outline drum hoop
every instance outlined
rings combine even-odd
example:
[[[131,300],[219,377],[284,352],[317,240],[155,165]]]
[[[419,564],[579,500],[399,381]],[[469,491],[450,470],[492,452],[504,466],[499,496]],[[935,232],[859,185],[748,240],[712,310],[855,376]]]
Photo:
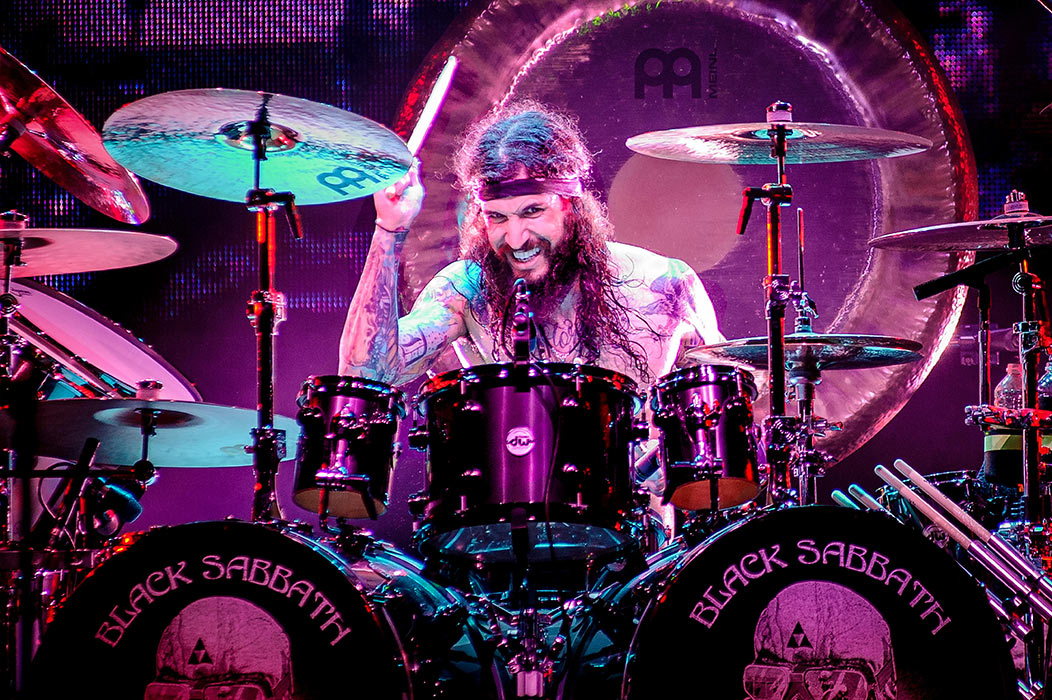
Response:
[[[358,391],[373,394],[378,398],[382,398],[394,401],[393,410],[397,412],[399,418],[404,418],[406,414],[405,396],[403,392],[389,385],[379,381],[350,376],[338,375],[312,375],[304,381],[297,404],[303,407],[312,395],[319,393],[345,396],[342,390]]]
[[[674,392],[688,387],[684,385],[696,385],[703,378],[699,376],[702,368],[712,370],[721,375],[728,375],[728,378],[736,384],[740,384],[749,394],[749,398],[754,400],[758,394],[755,379],[752,373],[740,367],[732,365],[710,364],[701,364],[679,369],[661,377],[654,386],[655,395]]]
[[[602,381],[615,390],[628,395],[641,402],[643,398],[636,382],[631,378],[617,371],[591,365],[561,362],[543,362],[531,361],[529,365],[529,376],[533,378],[543,375],[571,380],[577,377],[583,378],[590,382]],[[414,401],[414,405],[423,404],[432,396],[442,393],[457,385],[462,381],[482,382],[488,379],[505,380],[510,379],[514,363],[493,363],[451,370],[432,377],[424,383]]]

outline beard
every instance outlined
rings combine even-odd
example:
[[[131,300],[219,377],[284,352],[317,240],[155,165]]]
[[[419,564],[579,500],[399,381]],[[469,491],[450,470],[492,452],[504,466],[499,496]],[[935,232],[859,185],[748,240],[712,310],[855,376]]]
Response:
[[[537,323],[543,323],[549,319],[565,300],[579,275],[578,255],[581,249],[576,240],[565,239],[554,251],[547,240],[539,240],[542,251],[549,261],[548,272],[533,282],[527,281],[527,287],[530,292],[530,308]],[[506,307],[510,308],[514,285],[518,275],[513,273],[504,256],[488,247],[481,263],[485,284],[490,290],[489,298],[499,305],[491,309],[492,317],[501,318]],[[508,304],[502,307],[499,300],[508,300]]]

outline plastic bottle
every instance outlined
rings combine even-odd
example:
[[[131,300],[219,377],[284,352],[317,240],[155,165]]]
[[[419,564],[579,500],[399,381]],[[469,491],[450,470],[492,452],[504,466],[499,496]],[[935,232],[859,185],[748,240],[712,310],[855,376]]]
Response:
[[[984,436],[984,454],[982,472],[984,479],[990,483],[1008,486],[1017,486],[1023,483],[1022,454],[1023,443],[1021,431],[997,427],[986,429]],[[1009,409],[1018,409],[1022,407],[1022,369],[1019,363],[1008,363],[1004,377],[996,386],[993,393],[993,406]]]
[[[1022,366],[1017,363],[1009,363],[1006,368],[1006,374],[993,390],[993,405],[1010,409],[1017,409],[1022,408],[1022,380]]]
[[[1044,374],[1039,379],[1037,384],[1038,404],[1038,409],[1052,410],[1052,360],[1046,363]]]

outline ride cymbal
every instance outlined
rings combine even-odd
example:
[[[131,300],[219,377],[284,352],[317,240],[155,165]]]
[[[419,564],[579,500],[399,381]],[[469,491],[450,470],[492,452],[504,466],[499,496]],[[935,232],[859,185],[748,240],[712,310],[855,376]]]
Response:
[[[771,153],[771,130],[778,124],[762,122],[698,126],[648,132],[626,139],[626,146],[635,152],[663,159],[696,163],[725,164],[771,164],[776,162]],[[779,122],[786,127],[786,163],[825,163],[895,157],[918,153],[931,148],[932,142],[928,139],[896,131],[845,125],[798,122]]]
[[[262,162],[260,187],[293,192],[299,205],[330,203],[369,195],[401,179],[413,162],[406,146],[396,134],[376,122],[333,106],[271,93],[215,88],[167,92],[141,99],[117,110],[104,124],[102,141],[116,160],[144,178],[183,191],[223,201],[244,202],[247,191],[254,186],[253,138],[249,133],[251,123],[266,121],[266,160]]]
[[[1016,227],[1022,230],[1022,244],[1029,247],[1052,245],[1052,217],[1029,213],[1021,216],[1005,215],[985,220],[949,223],[888,233],[874,237],[868,242],[871,247],[937,252],[942,251],[972,251],[1005,249],[1010,246],[1010,227]]]

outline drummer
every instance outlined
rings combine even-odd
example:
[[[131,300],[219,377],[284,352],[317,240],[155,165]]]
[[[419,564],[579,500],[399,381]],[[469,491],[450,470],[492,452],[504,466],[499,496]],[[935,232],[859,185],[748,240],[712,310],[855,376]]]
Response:
[[[691,351],[699,346],[722,341],[712,304],[697,274],[684,262],[612,240],[613,228],[599,199],[585,187],[593,159],[574,120],[536,102],[519,102],[489,114],[468,131],[454,160],[458,186],[467,199],[461,225],[459,259],[446,266],[423,289],[409,313],[401,315],[398,303],[398,265],[403,245],[425,196],[417,163],[401,181],[374,195],[377,219],[369,253],[340,340],[340,372],[400,386],[430,369],[444,351],[453,346],[463,365],[503,362],[513,359],[513,334],[509,310],[514,308],[514,283],[521,277],[528,284],[536,330],[530,356],[536,361],[577,362],[618,371],[645,387],[675,368],[692,365]]]

